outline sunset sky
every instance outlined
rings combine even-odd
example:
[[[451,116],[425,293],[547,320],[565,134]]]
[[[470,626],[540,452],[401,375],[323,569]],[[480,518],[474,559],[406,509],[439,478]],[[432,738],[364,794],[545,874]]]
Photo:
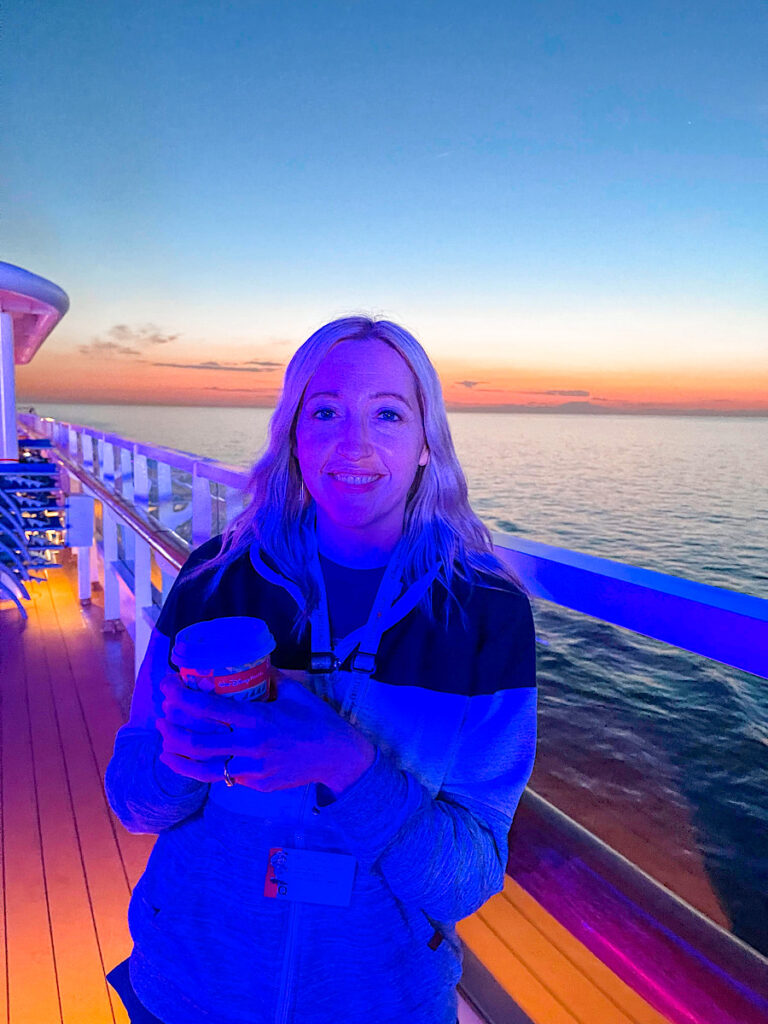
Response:
[[[397,320],[421,339],[441,375],[449,408],[768,412],[768,8],[759,0],[607,3],[426,0],[284,0],[85,2],[58,0],[53,4],[16,4],[4,11],[3,210],[0,257],[57,282],[70,296],[71,309],[30,365],[16,368],[18,401],[249,405],[273,405],[287,359],[314,329],[339,315],[362,311]]]

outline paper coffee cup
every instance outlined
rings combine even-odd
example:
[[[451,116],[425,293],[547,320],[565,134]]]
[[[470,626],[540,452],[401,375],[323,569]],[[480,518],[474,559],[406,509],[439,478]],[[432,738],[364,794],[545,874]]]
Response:
[[[245,700],[273,700],[275,696],[271,667],[270,655],[277,645],[264,620],[245,616],[219,618],[192,624],[179,631],[176,637],[171,658],[186,685],[196,689]]]

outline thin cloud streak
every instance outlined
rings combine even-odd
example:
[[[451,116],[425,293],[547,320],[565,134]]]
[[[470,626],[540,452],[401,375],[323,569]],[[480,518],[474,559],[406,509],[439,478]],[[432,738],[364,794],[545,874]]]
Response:
[[[622,403],[603,400],[608,404],[600,405],[587,401],[581,402],[577,401],[554,404],[543,404],[501,403],[493,405],[462,404],[446,402],[446,409],[450,412],[515,413],[550,414],[641,415],[677,416],[724,416],[766,418],[766,411],[738,408],[729,409],[706,407],[686,407],[639,402],[635,403]]]
[[[181,334],[164,334],[154,325],[149,323],[139,327],[131,327],[125,324],[116,324],[106,332],[106,338],[96,335],[90,342],[77,347],[80,354],[87,356],[102,356],[108,358],[119,355],[141,355],[140,347],[153,346],[167,344],[179,338]]]
[[[137,328],[122,324],[114,325],[107,334],[118,341],[155,345],[167,344],[181,337],[181,333],[173,334],[164,334],[154,325],[150,323]]]
[[[110,341],[106,341],[96,338],[92,342],[78,346],[78,351],[85,356],[103,356],[109,358],[115,355],[140,355],[139,350]]]
[[[252,363],[258,362],[258,365],[241,365],[221,364],[215,361],[209,361],[198,363],[151,362],[153,366],[195,370],[260,373],[267,372],[281,368],[283,364],[266,361],[260,362],[252,359]]]
[[[590,392],[585,390],[569,390],[551,389],[553,390],[533,391],[521,391],[516,393],[523,394],[568,397],[582,397],[586,398],[590,397]]]

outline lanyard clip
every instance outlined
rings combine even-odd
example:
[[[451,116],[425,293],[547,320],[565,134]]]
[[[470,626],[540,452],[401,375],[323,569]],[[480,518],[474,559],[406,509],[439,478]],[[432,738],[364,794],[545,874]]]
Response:
[[[374,670],[376,666],[375,659],[375,655],[367,652],[359,651],[353,655],[351,662],[351,666],[353,670],[370,675]]]
[[[312,652],[310,658],[310,672],[325,673],[335,671],[339,666],[339,660],[333,652]]]

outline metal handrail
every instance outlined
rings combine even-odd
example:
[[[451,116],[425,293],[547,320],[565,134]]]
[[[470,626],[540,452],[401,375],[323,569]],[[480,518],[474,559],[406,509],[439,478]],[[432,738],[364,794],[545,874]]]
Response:
[[[743,671],[768,679],[768,600],[658,572],[497,532],[492,532],[495,549],[521,578],[532,596],[546,600]]]

